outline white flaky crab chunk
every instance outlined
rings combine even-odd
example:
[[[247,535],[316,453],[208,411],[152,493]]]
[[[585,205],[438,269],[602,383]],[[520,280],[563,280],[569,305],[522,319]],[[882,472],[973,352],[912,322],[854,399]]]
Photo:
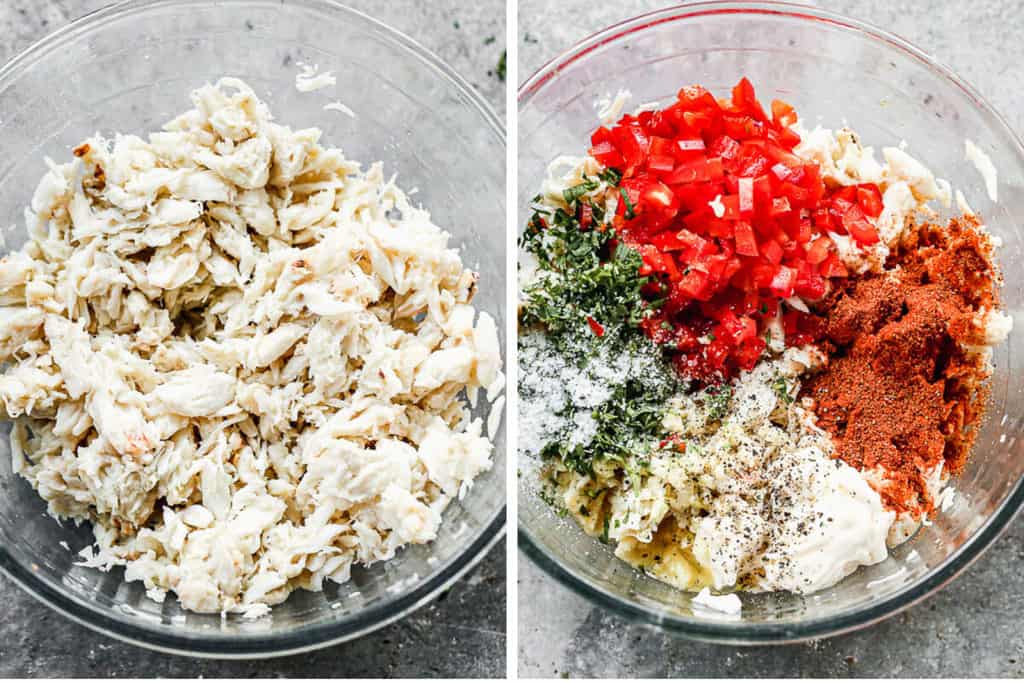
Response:
[[[294,130],[277,122],[247,84],[228,77],[192,93],[192,108],[146,138],[131,135],[93,136],[76,148],[74,161],[48,165],[25,213],[29,242],[0,261],[0,414],[14,421],[10,439],[14,470],[29,481],[55,516],[91,522],[96,543],[82,552],[83,564],[104,569],[121,564],[129,581],[141,581],[154,601],[173,595],[188,610],[262,616],[297,589],[323,590],[325,581],[346,582],[354,564],[388,561],[407,543],[427,543],[436,538],[445,507],[491,466],[492,445],[479,418],[470,421],[464,397],[487,389],[494,424],[501,417],[503,381],[497,325],[470,305],[477,280],[424,209],[412,206],[378,163],[364,170],[337,150],[322,147],[319,129]]]

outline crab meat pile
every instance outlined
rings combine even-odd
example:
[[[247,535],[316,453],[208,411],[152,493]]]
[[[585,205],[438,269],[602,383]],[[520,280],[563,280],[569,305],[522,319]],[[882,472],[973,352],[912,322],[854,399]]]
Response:
[[[125,565],[127,580],[141,580],[156,601],[172,590],[185,608],[196,611],[263,614],[297,588],[320,590],[325,579],[344,583],[353,564],[389,560],[402,545],[434,540],[444,508],[490,466],[492,444],[479,419],[470,419],[463,392],[473,397],[483,387],[494,401],[504,384],[495,322],[470,304],[477,284],[442,230],[373,165],[366,170],[318,142],[320,130],[280,126],[245,82],[226,78],[192,93],[193,108],[148,136],[93,137],[76,148],[73,162],[50,165],[25,213],[29,241],[0,261],[0,406],[10,420],[14,467],[47,501],[51,515],[92,522],[97,548],[86,548],[87,564],[100,567]]]

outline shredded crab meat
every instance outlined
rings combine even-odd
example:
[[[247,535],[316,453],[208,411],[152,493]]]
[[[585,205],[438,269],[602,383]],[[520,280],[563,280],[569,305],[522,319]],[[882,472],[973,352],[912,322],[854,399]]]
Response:
[[[496,325],[470,303],[478,281],[425,211],[412,205],[377,163],[364,170],[337,150],[320,146],[318,129],[293,130],[277,123],[246,83],[227,78],[192,93],[193,107],[145,139],[130,135],[91,138],[76,148],[73,162],[49,165],[25,213],[29,242],[0,261],[0,350],[6,369],[0,379],[0,408],[14,422],[11,437],[15,468],[47,502],[52,516],[92,521],[96,544],[83,555],[90,566],[125,565],[127,580],[141,580],[154,600],[173,592],[187,610],[262,615],[297,589],[320,590],[327,579],[346,582],[352,565],[389,560],[403,545],[434,540],[445,507],[491,465],[492,444],[459,395],[485,389],[495,399],[503,384]]]

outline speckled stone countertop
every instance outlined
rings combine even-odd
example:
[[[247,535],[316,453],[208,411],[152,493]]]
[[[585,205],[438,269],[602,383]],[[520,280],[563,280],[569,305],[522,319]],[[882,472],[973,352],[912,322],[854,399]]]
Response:
[[[505,542],[499,543],[476,569],[430,605],[398,623],[356,641],[307,654],[270,660],[243,662],[204,660],[166,655],[126,645],[79,626],[31,598],[4,576],[0,575],[0,602],[4,611],[0,623],[0,677],[312,677],[504,677],[506,670],[506,577]],[[472,3],[455,0],[433,0],[429,3],[412,0],[344,0],[347,5],[367,13],[412,36],[449,63],[484,95],[499,114],[504,117],[505,85],[495,71],[505,43],[505,6],[503,0],[484,0]],[[5,62],[37,39],[78,17],[111,3],[107,0],[5,0],[0,3],[0,62]]]
[[[1024,635],[1018,609],[1024,602],[1024,519],[1017,518],[1005,536],[948,589],[896,617],[859,633],[802,645],[752,648],[709,645],[670,638],[603,612],[553,580],[520,553],[519,565],[519,673],[521,677],[989,677],[1019,677],[1024,675]],[[979,0],[967,3],[950,0],[926,3],[903,0],[822,1],[816,4],[864,19],[906,37],[952,67],[985,95],[1019,133],[1024,132],[1024,42],[1020,37],[1024,25],[1018,0]],[[669,3],[635,0],[604,3],[587,0],[519,0],[519,78],[524,80],[550,58],[596,30]]]

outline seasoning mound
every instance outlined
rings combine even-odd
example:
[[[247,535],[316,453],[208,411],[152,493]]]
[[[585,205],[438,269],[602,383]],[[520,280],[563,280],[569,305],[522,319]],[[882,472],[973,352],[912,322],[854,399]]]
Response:
[[[828,355],[834,360],[805,384],[803,395],[812,399],[819,426],[832,434],[836,456],[859,470],[878,470],[876,486],[888,508],[918,517],[932,512],[937,492],[932,482],[937,468],[947,475],[959,474],[968,458],[988,395],[990,318],[998,305],[999,274],[993,262],[993,245],[975,218],[965,217],[943,226],[927,223],[909,229],[882,274],[850,279],[846,286],[835,291],[821,309]]]

